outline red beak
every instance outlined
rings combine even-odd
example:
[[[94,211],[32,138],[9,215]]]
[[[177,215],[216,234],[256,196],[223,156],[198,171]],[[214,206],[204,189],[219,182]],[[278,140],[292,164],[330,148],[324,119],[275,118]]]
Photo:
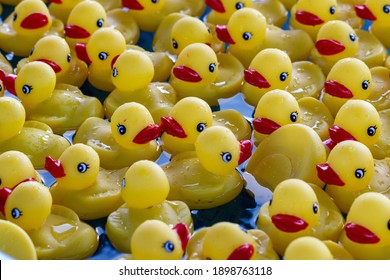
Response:
[[[0,188],[0,211],[4,216],[5,214],[5,205],[8,198],[11,195],[12,191],[11,189],[4,187],[5,188]]]
[[[355,137],[348,132],[342,128],[336,125],[333,125],[333,126],[329,128],[329,132],[330,138],[336,142],[336,144],[346,140],[352,140],[357,141]]]
[[[122,0],[122,6],[129,9],[136,10],[142,10],[145,8],[136,0]]]
[[[377,19],[373,13],[371,11],[366,5],[356,5],[354,6],[357,16],[363,19],[369,20],[371,21],[375,21]]]
[[[267,118],[263,118],[259,117],[253,120],[253,126],[256,132],[269,135],[270,134],[279,128],[280,128],[280,125],[273,121]]]
[[[111,69],[115,68],[114,67],[114,65],[119,56],[120,55],[116,55],[115,58],[114,56],[111,62]]]
[[[253,147],[253,143],[249,140],[241,140],[240,142],[239,140],[240,150],[240,156],[239,158],[238,165],[242,164],[244,162],[251,156]]]
[[[81,27],[77,25],[69,24],[64,27],[65,35],[70,38],[75,39],[82,39],[90,37],[91,34],[88,31]]]
[[[217,11],[215,12],[224,13],[225,11],[225,9],[223,4],[221,0],[206,0],[205,2],[207,6],[211,8],[211,9]]]
[[[322,164],[320,164],[316,165],[317,173],[318,176],[320,180],[321,180],[326,184],[341,186],[344,186],[345,184],[334,170],[326,163]]]
[[[156,124],[151,124],[149,125],[143,129],[134,137],[133,142],[137,144],[145,144],[151,141],[160,137],[162,130],[161,126]]]
[[[245,69],[244,72],[244,78],[246,82],[261,89],[263,88],[267,88],[271,87],[266,78],[263,77],[260,73],[253,69]]]
[[[316,42],[315,45],[316,48],[321,55],[334,55],[340,53],[345,50],[345,46],[341,43],[339,41],[333,40],[321,39]]]
[[[173,69],[173,73],[175,76],[177,78],[184,81],[191,82],[200,82],[202,79],[198,73],[192,69],[188,67],[184,66],[175,66]]]
[[[182,250],[185,251],[189,240],[191,235],[187,225],[184,223],[178,223],[177,225],[173,227],[173,229],[178,235],[181,241],[182,246]]]
[[[218,24],[216,26],[216,32],[218,39],[219,39],[224,42],[227,43],[231,44],[235,44],[235,42],[232,38],[228,30],[226,25],[222,25]]]
[[[286,232],[292,233],[300,231],[305,229],[308,225],[304,220],[295,216],[284,214],[278,214],[272,216],[272,223],[280,230]]]
[[[348,98],[353,98],[353,93],[347,88],[343,85],[333,80],[327,80],[324,85],[325,91],[327,93],[331,95],[336,97],[350,99]]]
[[[301,10],[297,10],[295,14],[295,17],[298,22],[305,25],[314,26],[324,23],[324,21],[320,18],[312,13]]]
[[[237,248],[229,255],[228,260],[249,260],[253,255],[255,251],[255,249],[253,245],[251,244],[245,244],[243,245],[242,245]]]
[[[45,14],[41,13],[35,13],[31,14],[22,20],[21,24],[21,28],[22,27],[26,29],[36,29],[41,28],[47,25],[49,21],[47,16]]]
[[[171,116],[167,116],[165,117],[161,117],[161,126],[163,131],[173,136],[181,138],[186,138],[187,136],[184,130],[180,124],[172,117]]]
[[[76,43],[75,48],[76,54],[79,59],[82,60],[87,63],[90,64],[92,63],[91,59],[90,59],[86,50],[86,44],[82,43]]]
[[[47,155],[44,168],[55,178],[60,178],[65,176],[66,175],[64,171],[63,167],[60,161],[58,160],[54,160],[52,157],[48,156]]]
[[[348,238],[353,241],[357,243],[364,244],[374,244],[379,242],[380,238],[375,235],[376,234],[370,231],[370,230],[360,225],[349,222],[345,225],[345,231]]]
[[[17,76],[14,74],[10,74],[5,76],[3,82],[5,87],[7,91],[16,96],[17,96],[16,90],[15,87],[15,83]]]
[[[61,4],[62,2],[62,0],[46,0],[50,3],[52,3]]]
[[[61,71],[61,67],[58,64],[53,61],[45,59],[40,59],[36,60],[39,61],[43,62],[47,64],[53,69],[55,73],[57,73]]]

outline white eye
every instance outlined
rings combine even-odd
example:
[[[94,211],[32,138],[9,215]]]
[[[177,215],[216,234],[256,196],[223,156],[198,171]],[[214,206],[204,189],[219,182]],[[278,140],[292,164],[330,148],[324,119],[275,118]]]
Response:
[[[22,92],[27,95],[28,94],[30,93],[33,88],[31,87],[33,86],[25,85],[22,87]]]
[[[112,76],[115,77],[117,77],[118,73],[118,71],[115,67],[112,72]]]
[[[366,171],[363,169],[356,169],[355,172],[355,177],[359,179],[363,178]]]
[[[223,161],[226,162],[230,162],[232,159],[232,155],[228,152],[223,152],[221,155]]]
[[[298,113],[296,112],[292,112],[290,115],[290,119],[292,122],[296,122],[298,118]]]
[[[242,36],[244,40],[248,40],[252,38],[252,33],[248,32],[244,32]]]
[[[98,56],[100,60],[106,60],[108,57],[108,53],[104,52],[100,52]]]
[[[126,180],[124,177],[122,180],[121,187],[124,188],[126,184]]]
[[[89,167],[86,163],[79,163],[77,167],[77,170],[81,173],[85,173]]]
[[[11,214],[12,218],[17,219],[21,217],[22,216],[22,212],[17,208],[13,208],[11,212]]]
[[[104,22],[104,20],[102,19],[97,20],[97,24],[96,22],[97,27],[101,28],[103,26]]]
[[[126,127],[123,125],[118,124],[117,126],[117,130],[120,135],[124,135],[126,132]]]
[[[197,131],[200,132],[202,132],[205,128],[206,130],[206,124],[204,123],[199,123],[197,126]]]
[[[367,130],[367,134],[370,136],[374,136],[376,133],[377,127],[375,126],[370,126]]]

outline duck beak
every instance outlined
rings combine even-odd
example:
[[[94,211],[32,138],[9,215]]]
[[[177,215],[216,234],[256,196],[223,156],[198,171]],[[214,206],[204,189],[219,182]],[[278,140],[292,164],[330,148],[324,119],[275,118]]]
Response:
[[[160,137],[162,130],[161,126],[156,124],[149,124],[148,126],[143,129],[134,137],[133,142],[137,144],[145,144]]]
[[[88,31],[81,27],[77,25],[69,24],[64,27],[65,35],[66,37],[74,39],[82,39],[90,37],[91,34]]]
[[[344,129],[336,125],[333,125],[333,126],[329,128],[329,134],[331,139],[336,142],[336,144],[346,140],[352,140],[357,141],[357,139],[352,135]]]
[[[122,6],[129,9],[136,10],[142,10],[145,8],[136,0],[122,0]]]
[[[181,80],[189,82],[200,82],[202,79],[198,73],[192,69],[188,67],[184,66],[175,66],[173,69],[173,73],[175,77]]]
[[[331,95],[336,97],[350,99],[348,98],[353,98],[353,93],[347,88],[343,85],[333,80],[327,80],[324,85],[325,91],[327,93]]]
[[[16,90],[15,87],[15,83],[17,76],[14,74],[10,74],[5,76],[3,82],[5,87],[8,92],[16,96],[17,96]]]
[[[377,19],[370,9],[365,5],[355,5],[354,8],[357,15],[359,17],[366,20],[374,21]]]
[[[223,4],[221,0],[206,0],[205,2],[207,6],[213,10],[217,11],[215,12],[224,13],[225,11],[225,9]]]
[[[47,2],[51,3],[62,4],[62,0],[47,0]]]
[[[344,227],[347,237],[351,240],[357,243],[364,244],[373,244],[377,243],[381,240],[380,239],[376,234],[372,232],[368,229],[360,225],[354,223],[348,222]]]
[[[315,44],[315,46],[318,52],[322,55],[334,55],[340,53],[345,50],[345,47],[341,42],[334,40],[320,39],[322,40],[318,40]]]
[[[37,59],[37,61],[39,61],[43,62],[47,64],[52,68],[55,73],[57,73],[61,71],[62,70],[60,66],[56,63],[53,61],[45,59]]]
[[[222,25],[218,24],[216,26],[216,32],[218,39],[226,43],[231,44],[235,44],[235,42],[232,38],[228,30],[226,25]]]
[[[79,59],[89,64],[93,63],[92,62],[88,55],[88,54],[86,50],[86,44],[82,43],[76,43],[75,48],[76,54]]]
[[[324,21],[316,15],[306,11],[301,10],[297,10],[295,14],[295,17],[298,22],[305,25],[314,26],[324,23]]]
[[[266,78],[261,75],[260,73],[253,69],[245,69],[244,72],[244,78],[246,82],[261,89],[263,88],[267,88],[271,87]]]
[[[250,259],[253,255],[255,251],[255,249],[253,245],[251,244],[246,244],[242,245],[237,248],[229,255],[228,260],[250,260]]]
[[[111,62],[111,69],[115,68],[114,67],[114,65],[119,56],[120,55],[116,55],[115,58],[114,56]]]
[[[12,191],[11,189],[4,187],[5,188],[0,188],[0,211],[4,216],[5,214],[5,205],[8,198],[11,195]]]
[[[66,175],[64,171],[63,167],[60,161],[59,160],[55,160],[51,157],[50,156],[46,156],[46,159],[44,168],[55,178],[60,178],[65,176]]]
[[[340,187],[345,185],[345,184],[338,175],[332,168],[329,164],[326,163],[322,164],[317,164],[316,166],[318,178],[321,180],[326,184],[335,185]]]
[[[272,223],[280,230],[286,232],[292,233],[300,231],[305,229],[308,225],[304,220],[295,216],[284,214],[277,214],[272,216]]]
[[[33,13],[23,19],[20,26],[26,29],[36,29],[41,28],[47,25],[49,21],[47,16],[45,14],[41,13]]]
[[[186,138],[187,136],[183,128],[182,127],[173,117],[169,116],[164,116],[166,117],[161,117],[161,126],[163,131],[173,136],[181,138]]]
[[[280,128],[280,125],[273,121],[267,118],[265,118],[257,117],[259,118],[255,118],[252,123],[255,130],[255,131],[260,133],[269,135],[270,134],[279,128]]]
[[[179,223],[173,227],[173,229],[178,235],[181,241],[182,246],[182,250],[185,251],[189,240],[190,238],[190,232],[187,225],[184,223]]]
[[[242,164],[244,162],[251,156],[253,147],[253,143],[249,140],[241,140],[240,142],[239,140],[240,150],[240,156],[239,158],[238,165]]]

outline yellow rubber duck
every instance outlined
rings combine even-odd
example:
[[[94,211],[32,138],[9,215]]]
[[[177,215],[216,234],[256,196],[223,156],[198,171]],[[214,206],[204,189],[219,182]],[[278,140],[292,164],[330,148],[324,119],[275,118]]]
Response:
[[[128,168],[111,171],[100,168],[100,163],[99,156],[96,151],[87,145],[78,143],[71,146],[62,153],[58,160],[56,160],[49,156],[46,159],[45,169],[57,180],[50,188],[54,203],[65,206],[75,211],[81,219],[86,220],[96,219],[106,217],[124,203],[121,197],[121,180]]]
[[[89,64],[88,81],[94,87],[100,90],[109,92],[115,89],[111,79],[112,69],[112,65],[120,54],[126,50],[126,42],[124,37],[121,32],[113,28],[107,27],[102,27],[94,32],[90,37],[87,43],[77,43],[75,47],[77,56]]]
[[[265,93],[272,90],[277,89],[285,90],[291,81],[292,73],[292,63],[290,58],[284,51],[273,48],[268,48],[260,51],[252,60],[248,68],[244,70],[244,82],[241,91],[243,95],[245,102],[253,106],[257,106],[258,102]]]
[[[300,123],[301,114],[298,102],[292,94],[284,90],[276,89],[267,92],[259,100],[254,113],[254,119],[251,121],[254,128],[254,135],[256,146],[265,138],[283,125],[294,123]]]
[[[74,7],[79,3],[85,1],[83,0],[47,0],[48,4],[49,11],[51,15],[60,20],[61,20],[65,25],[69,16],[69,15]]]
[[[272,191],[281,182],[290,178],[297,178],[320,186],[323,182],[317,177],[316,165],[325,162],[326,158],[326,151],[321,139],[317,133],[310,127],[303,124],[295,123],[282,126],[267,137],[260,143],[250,159],[246,167],[246,172],[252,174],[258,183]]]
[[[2,153],[13,150],[23,153],[30,159],[35,169],[43,169],[45,162],[45,157],[50,154],[57,156],[59,156],[70,144],[64,137],[54,134],[51,128],[46,124],[36,121],[25,121],[26,114],[23,105],[16,99],[9,97],[0,97],[0,129],[2,132],[0,138],[0,153]],[[31,169],[28,173],[29,165],[23,160],[24,163],[17,168],[13,164],[8,167],[12,169],[6,174],[13,174],[19,170],[23,170],[26,171],[26,175],[34,177]],[[4,171],[8,170],[8,168],[4,167]]]
[[[226,204],[237,196],[243,188],[243,178],[236,168],[251,156],[252,148],[252,144],[250,140],[238,141],[232,131],[225,127],[221,126],[213,126],[206,129],[198,135],[194,144],[196,150],[179,153],[172,157],[169,163],[163,165],[163,170],[167,174],[170,184],[170,191],[168,197],[171,200],[180,200],[184,202],[192,209],[206,209]]]
[[[218,222],[209,227],[205,227],[197,231],[192,235],[187,247],[188,260],[278,260],[279,256],[272,247],[272,242],[266,233],[257,229],[252,229],[245,231],[237,224],[230,222]]]
[[[115,248],[122,252],[129,253],[131,249],[131,239],[135,231],[144,221],[153,219],[160,220],[172,227],[179,223],[186,223],[191,233],[193,230],[192,217],[188,207],[183,201],[171,201],[166,199],[170,188],[168,179],[161,167],[155,162],[148,160],[140,160],[130,166],[126,172],[123,180],[122,197],[125,203],[115,211],[110,214],[107,219],[106,228],[107,236]]]
[[[287,246],[294,240],[303,236],[313,236],[321,240],[330,240],[337,242],[340,233],[344,224],[344,219],[340,211],[329,196],[319,187],[313,184],[309,184],[302,180],[298,179],[287,179],[278,184],[274,190],[272,199],[261,206],[257,222],[257,227],[267,233],[271,239],[274,248],[278,254],[284,256]]]
[[[130,49],[123,52],[114,63],[111,78],[115,88],[107,97],[104,101],[105,113],[106,118],[110,118],[116,109],[121,105],[128,102],[137,102],[145,106],[149,111],[156,123],[160,123],[160,118],[168,114],[173,106],[177,101],[177,97],[175,91],[169,83],[165,82],[152,82],[155,72],[153,63],[150,57],[143,51]]]
[[[17,4],[12,12],[3,22],[0,26],[0,48],[5,52],[12,53],[17,56],[28,56],[29,53],[34,45],[40,38],[49,34],[55,34],[61,37],[64,26],[60,20],[52,18],[48,9],[44,2],[39,0],[26,0]]]
[[[356,58],[349,57],[337,61],[331,69],[325,81],[323,95],[321,99],[323,102],[329,109],[333,116],[336,116],[338,111],[345,102],[352,99],[357,99],[364,100],[368,98],[372,91],[372,76],[369,68],[364,62]]]
[[[111,123],[101,118],[94,117],[86,119],[76,132],[73,139],[73,143],[83,143],[92,147],[99,155],[101,167],[111,170],[130,166],[133,163],[142,159],[156,160],[161,154],[161,148],[156,139],[161,135],[161,127],[155,124],[151,115],[145,106],[135,102],[130,102],[122,105],[117,108],[111,118]]]
[[[130,246],[131,244],[131,259],[140,260],[178,260],[182,259],[185,252],[188,241],[190,238],[190,232],[187,225],[184,223],[179,223],[172,228],[167,224],[160,220],[146,220],[136,228],[132,236]]]
[[[199,97],[206,101],[210,106],[214,106],[218,105],[218,99],[231,97],[240,91],[244,73],[244,68],[237,58],[228,54],[216,54],[212,48],[205,44],[201,43],[193,43],[184,48],[178,57],[172,69],[172,73],[169,82],[175,90],[179,99],[190,96]]]
[[[355,259],[376,260],[388,260],[390,257],[390,239],[388,234],[389,228],[389,220],[390,202],[389,198],[382,194],[374,192],[369,192],[361,195],[355,199],[347,216],[344,228],[340,235],[339,241],[351,254]]]

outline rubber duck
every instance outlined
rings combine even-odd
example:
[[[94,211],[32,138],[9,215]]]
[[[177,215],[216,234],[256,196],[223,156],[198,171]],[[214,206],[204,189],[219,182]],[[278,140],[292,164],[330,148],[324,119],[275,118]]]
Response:
[[[75,6],[79,3],[85,1],[83,0],[47,0],[48,4],[49,11],[51,15],[60,20],[61,20],[65,25],[69,16],[69,15]]]
[[[25,0],[16,5],[12,13],[6,17],[0,27],[0,48],[7,53],[14,53],[14,55],[24,57],[28,55],[34,45],[40,38],[49,34],[55,34],[61,37],[64,26],[60,20],[52,18],[48,9],[44,2],[39,0]]]
[[[388,144],[389,138],[390,124],[389,115],[390,109],[386,109],[378,112],[379,114],[381,126],[380,129],[380,134],[378,139],[371,147],[370,145],[370,149],[375,159],[381,159],[379,160],[385,159],[390,156],[390,148]]]
[[[344,224],[344,219],[340,211],[329,196],[319,187],[313,184],[309,184],[302,180],[293,178],[284,180],[277,185],[273,192],[272,199],[268,202],[264,203],[260,208],[257,223],[257,227],[267,233],[271,239],[274,248],[278,254],[284,256],[287,246],[294,240],[303,236],[312,236],[322,240],[330,240],[337,242],[340,233]]]
[[[258,145],[251,158],[250,158],[246,167],[246,172],[252,175],[259,184],[273,191],[278,184],[284,180],[291,178],[297,178],[320,186],[323,182],[317,177],[316,165],[325,162],[326,158],[326,151],[321,139],[317,133],[310,127],[303,124],[295,123],[282,126],[267,137]]]
[[[134,102],[130,102],[122,105],[117,108],[111,118],[111,123],[101,118],[93,117],[86,119],[77,130],[73,138],[73,143],[83,143],[92,147],[99,155],[101,167],[110,170],[126,167],[139,160],[144,159],[155,160],[161,155],[161,148],[156,139],[161,135],[161,127],[155,124],[151,115],[147,108],[141,104]]]
[[[323,102],[329,109],[333,116],[336,116],[338,111],[344,103],[349,100],[356,99],[364,100],[368,98],[372,90],[372,76],[369,68],[364,62],[356,58],[349,57],[337,61],[332,68],[327,76],[324,86],[323,95],[321,99]]]
[[[115,88],[107,97],[104,101],[105,117],[110,118],[116,109],[121,105],[128,102],[137,102],[145,106],[149,111],[156,123],[160,123],[160,118],[168,114],[172,107],[177,101],[177,97],[175,91],[169,83],[165,82],[152,82],[154,75],[154,66],[150,57],[144,51],[134,50],[125,50],[114,62],[111,78]]]
[[[113,246],[121,252],[132,253],[131,239],[137,228],[146,220],[159,220],[167,224],[172,227],[179,223],[185,223],[191,233],[193,230],[192,218],[189,208],[184,202],[167,200],[167,196],[169,192],[170,186],[167,176],[159,165],[153,161],[147,160],[140,160],[131,165],[126,172],[123,181],[123,186],[121,192],[122,197],[125,203],[115,211],[108,216],[106,226],[107,235]]]
[[[279,256],[272,247],[272,242],[265,232],[257,229],[244,230],[237,224],[230,222],[221,221],[216,223],[211,226],[203,228],[197,231],[192,235],[187,247],[188,260],[278,260]]]
[[[389,198],[382,194],[374,192],[369,192],[361,195],[355,199],[347,216],[344,228],[340,235],[339,241],[351,254],[355,259],[374,260],[388,260],[390,257],[390,253],[389,249],[390,245],[389,233],[389,222],[390,218],[389,214],[390,208],[390,202]]]
[[[337,19],[337,1],[335,0],[318,1],[312,0],[298,0],[295,5],[291,9],[291,17],[289,23],[290,27],[294,29],[299,29],[303,30],[309,34],[313,41],[315,41],[318,32],[322,25],[328,21]]]
[[[182,259],[185,252],[188,241],[190,238],[190,232],[187,225],[184,223],[179,223],[172,228],[164,222],[159,220],[147,220],[138,226],[134,232],[131,239],[131,259],[140,260],[178,260]],[[155,235],[157,231],[159,234]]]
[[[19,226],[9,221],[4,220],[0,220],[0,238],[1,242],[0,249],[1,252],[6,254],[13,259],[20,260],[37,260],[37,254],[33,243],[31,239],[27,233]]]
[[[326,147],[331,150],[336,144],[345,140],[355,140],[364,144],[369,148],[377,142],[381,133],[381,120],[378,112],[373,105],[366,100],[352,99],[347,101],[344,105],[342,105],[335,117],[333,125],[329,129],[330,138],[324,141]]]
[[[112,69],[112,65],[120,54],[126,50],[126,42],[124,37],[120,31],[109,27],[102,27],[93,33],[86,44],[78,43],[76,44],[75,48],[77,56],[89,64],[88,81],[92,86],[100,90],[110,92],[116,87],[113,84],[111,79]]]
[[[260,98],[254,112],[254,119],[251,121],[254,128],[254,138],[256,139],[255,144],[257,145],[266,137],[282,126],[288,124],[300,122],[301,115],[300,108],[297,101],[292,94],[284,90],[276,89],[267,92]]]
[[[45,168],[57,180],[50,188],[54,203],[65,206],[75,211],[82,220],[89,220],[107,217],[112,212],[122,205],[123,201],[121,197],[121,180],[128,168],[111,171],[100,168],[100,163],[99,156],[93,148],[84,144],[78,143],[66,149],[57,160],[49,156],[46,157]]]
[[[206,129],[198,135],[194,144],[196,150],[179,153],[173,156],[169,162],[163,165],[163,169],[167,176],[170,183],[170,191],[168,197],[171,200],[179,200],[184,202],[188,205],[190,209],[207,209],[225,204],[234,199],[242,190],[244,181],[241,175],[236,168],[250,157],[252,149],[252,144],[250,140],[238,141],[234,134],[228,128],[221,126],[213,126]]]
[[[273,48],[268,48],[260,51],[252,60],[248,68],[244,70],[244,82],[241,91],[243,94],[245,102],[256,107],[259,101],[266,92],[276,89],[285,90],[291,81],[292,73],[292,63],[288,55],[284,51]]]
[[[24,153],[31,161],[35,169],[41,169],[44,167],[45,157],[50,154],[57,156],[59,156],[70,144],[64,137],[54,134],[51,128],[46,124],[36,121],[25,121],[26,112],[23,106],[19,101],[14,98],[8,97],[0,97],[0,129],[2,132],[0,138],[0,154],[12,150]],[[33,171],[25,160],[23,160],[23,165],[21,165],[17,168],[13,165],[7,174],[15,174],[15,179],[19,180],[20,176],[16,176],[17,169],[26,171],[25,175],[35,177]],[[9,170],[5,166],[3,170]],[[22,174],[23,179],[27,179]]]
[[[190,96],[199,97],[206,101],[210,106],[214,106],[218,105],[218,99],[232,97],[240,91],[244,75],[244,68],[237,58],[228,54],[216,54],[212,48],[205,44],[201,43],[193,43],[184,48],[178,57],[172,69],[172,73],[170,77],[169,82],[175,90],[179,99]]]
[[[196,17],[200,17],[204,12],[206,8],[206,3],[203,1],[192,1],[186,0],[182,1],[172,0],[161,0],[157,1],[143,0],[122,0],[122,6],[129,9],[131,15],[136,21],[141,30],[148,32],[154,32],[165,16],[175,12],[180,12],[192,16]]]

